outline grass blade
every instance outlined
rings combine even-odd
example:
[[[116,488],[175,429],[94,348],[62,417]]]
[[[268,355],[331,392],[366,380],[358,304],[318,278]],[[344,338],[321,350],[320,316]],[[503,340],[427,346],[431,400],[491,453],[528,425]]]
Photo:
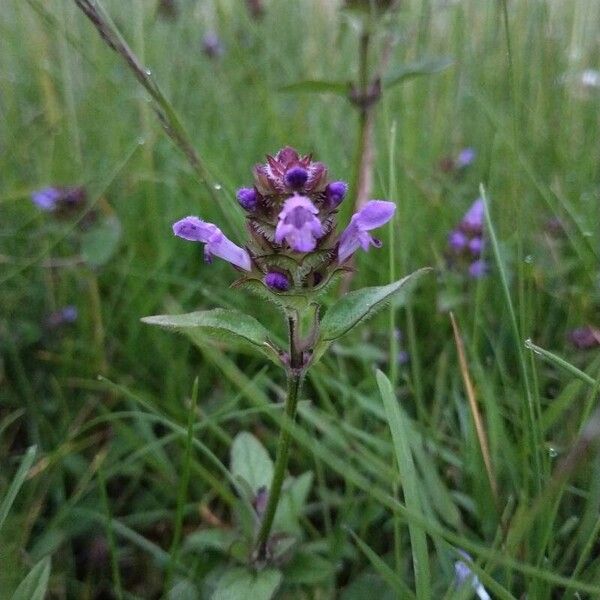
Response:
[[[376,375],[379,388],[392,436],[393,444],[400,474],[401,484],[405,499],[407,508],[416,514],[423,516],[418,489],[419,483],[408,439],[408,431],[404,423],[405,418],[395,396],[390,382],[383,372],[378,370]],[[431,578],[427,548],[427,542],[424,530],[410,521],[408,525],[411,543],[417,595],[418,600],[426,600],[431,598]]]
[[[0,531],[19,491],[25,481],[35,458],[36,452],[36,447],[31,445],[26,452],[5,496],[0,504]]]

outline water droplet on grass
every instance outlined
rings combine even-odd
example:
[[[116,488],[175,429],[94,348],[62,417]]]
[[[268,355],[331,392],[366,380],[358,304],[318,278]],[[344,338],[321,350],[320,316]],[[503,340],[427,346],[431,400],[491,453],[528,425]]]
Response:
[[[553,447],[549,447],[548,450],[548,454],[550,458],[556,458],[558,455],[559,454],[557,449]]]
[[[213,186],[215,190],[220,191],[222,188],[221,184],[217,183],[215,184],[213,185],[215,186]]]

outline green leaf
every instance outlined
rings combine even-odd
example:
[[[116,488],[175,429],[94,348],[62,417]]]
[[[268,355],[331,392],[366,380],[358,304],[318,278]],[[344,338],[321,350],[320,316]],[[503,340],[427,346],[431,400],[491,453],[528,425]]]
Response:
[[[47,588],[51,567],[51,562],[50,557],[45,557],[33,566],[33,567],[17,588],[12,596],[12,600],[43,600],[46,596]]]
[[[258,351],[277,364],[280,364],[279,356],[277,351],[269,340],[269,334],[265,327],[253,317],[239,311],[218,308],[212,310],[195,312],[177,315],[162,315],[143,317],[142,322],[182,332],[198,341],[198,336],[193,334],[199,334],[213,341],[222,342],[242,350]]]
[[[285,570],[285,580],[287,585],[315,585],[320,583],[329,578],[333,577],[335,573],[335,565],[318,554],[305,551],[298,551]]]
[[[252,572],[242,568],[237,568],[228,571],[222,576],[210,600],[270,600],[274,595],[282,580],[282,575],[280,571],[269,569],[257,572]]]
[[[169,591],[167,597],[168,600],[200,600],[200,595],[196,586],[192,582],[187,579],[179,579],[173,587]]]
[[[407,418],[403,412],[393,391],[391,383],[384,373],[378,370],[376,376],[393,442],[403,492],[407,508],[413,513],[425,519],[422,510],[419,490],[420,486],[409,442],[409,429],[406,422]],[[431,592],[431,576],[425,531],[419,526],[409,521],[408,526],[410,536],[417,595],[418,600],[427,600],[432,597]]]
[[[84,233],[82,237],[81,248],[82,255],[88,264],[94,267],[99,267],[104,265],[112,258],[118,247],[121,237],[122,230],[120,222],[116,216],[111,216],[96,224],[92,228]]]
[[[1,529],[13,503],[17,495],[27,476],[29,470],[35,458],[36,452],[36,447],[31,445],[27,450],[17,472],[13,478],[10,486],[0,505],[0,529]]]
[[[442,71],[452,65],[454,61],[448,57],[441,57],[432,59],[422,59],[411,64],[404,65],[384,79],[384,88],[388,89],[409,80],[420,76],[432,74]]]
[[[238,534],[233,529],[215,528],[211,528],[194,532],[186,537],[183,546],[183,552],[191,552],[200,553],[212,550],[220,552],[224,554],[228,553],[231,547],[238,538]]]
[[[299,520],[302,515],[312,485],[313,475],[310,471],[304,473],[296,478],[288,477],[285,482],[283,492],[276,513],[274,520],[276,530],[298,535],[302,532],[301,528],[299,524]]]
[[[350,82],[346,82],[321,80],[303,80],[282,86],[278,91],[285,92],[316,93],[332,93],[337,95],[346,96],[350,89]]]
[[[273,463],[266,450],[256,437],[247,432],[241,432],[234,439],[231,450],[231,472],[234,477],[240,477],[249,484],[254,494],[262,487],[269,487],[273,476]]]
[[[423,268],[409,275],[398,281],[385,286],[365,288],[348,293],[338,300],[326,313],[321,322],[319,344],[325,344],[341,337],[361,322],[372,316],[384,307],[387,302],[405,290],[407,284],[415,280],[425,273],[430,271],[430,268]]]

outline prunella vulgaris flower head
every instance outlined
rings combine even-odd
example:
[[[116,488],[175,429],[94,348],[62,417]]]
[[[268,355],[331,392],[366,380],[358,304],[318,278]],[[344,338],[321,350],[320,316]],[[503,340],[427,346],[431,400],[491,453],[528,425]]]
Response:
[[[192,215],[174,223],[173,230],[178,237],[205,244],[205,255],[208,261],[213,255],[222,258],[248,273],[236,284],[251,287],[253,291],[267,290],[271,296],[302,295],[307,297],[324,289],[334,276],[349,269],[343,265],[358,248],[378,247],[382,244],[368,233],[388,222],[394,214],[395,203],[379,200],[368,201],[351,219],[350,223],[340,235],[336,234],[337,209],[346,196],[348,187],[344,181],[327,181],[327,169],[323,163],[312,160],[311,155],[301,155],[293,148],[285,147],[273,156],[268,155],[266,163],[255,166],[253,186],[239,188],[236,193],[237,200],[246,213],[247,229],[250,235],[245,248],[241,248],[228,239],[217,226]]]
[[[49,186],[32,192],[31,198],[35,205],[42,211],[65,214],[80,207],[85,203],[87,194],[84,186]]]
[[[486,275],[488,271],[488,264],[482,257],[485,245],[484,233],[485,213],[485,204],[480,197],[470,207],[463,217],[458,226],[448,235],[448,258],[453,263],[461,263],[471,278],[478,279]]]

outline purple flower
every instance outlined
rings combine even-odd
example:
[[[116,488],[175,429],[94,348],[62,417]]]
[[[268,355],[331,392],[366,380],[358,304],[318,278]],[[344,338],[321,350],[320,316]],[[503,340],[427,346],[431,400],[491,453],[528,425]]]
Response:
[[[213,32],[208,32],[210,33],[206,33],[202,40],[202,48],[204,53],[208,58],[215,59],[220,57],[224,52],[224,48],[222,44],[220,39],[217,34]]]
[[[578,349],[585,350],[600,346],[600,329],[588,325],[577,328],[571,331],[568,336],[572,344]]]
[[[455,164],[456,168],[461,169],[465,168],[470,165],[474,161],[476,156],[476,152],[474,148],[468,147],[462,149],[459,153],[456,159]]]
[[[483,200],[479,197],[471,206],[461,221],[461,227],[466,231],[472,233],[481,233],[484,225],[485,211],[485,206]]]
[[[250,211],[254,210],[258,202],[258,198],[255,188],[241,188],[236,192],[236,197],[239,203],[245,210]]]
[[[264,282],[268,287],[281,292],[287,291],[290,287],[290,282],[287,276],[279,272],[273,271],[266,274],[264,278]]]
[[[63,195],[62,189],[55,187],[46,187],[32,193],[32,200],[42,211],[51,212],[57,209],[59,203]]]
[[[341,181],[337,181],[328,184],[326,188],[326,192],[328,203],[331,208],[335,208],[340,205],[344,198],[347,192],[347,183]]]
[[[212,256],[216,256],[221,258],[244,270],[249,271],[252,269],[250,256],[246,250],[238,246],[226,237],[218,227],[211,223],[207,223],[194,216],[189,216],[173,224],[173,234],[189,241],[197,241],[205,244],[204,253],[205,259],[208,263],[212,261]]]
[[[449,236],[448,242],[451,249],[457,252],[464,250],[468,243],[468,240],[465,234],[459,230],[453,230]]]
[[[294,166],[286,172],[285,177],[285,181],[288,186],[293,189],[299,189],[303,187],[307,181],[309,176],[308,171],[304,168],[300,166]]]
[[[45,322],[47,327],[52,329],[76,322],[78,315],[78,311],[76,307],[72,305],[67,305],[53,312],[48,315]]]
[[[341,265],[360,247],[367,252],[370,246],[381,247],[381,242],[371,236],[368,232],[385,224],[391,219],[395,211],[395,204],[391,202],[378,200],[370,200],[359,211],[352,216],[350,223],[340,236],[338,252],[338,261]]]
[[[468,271],[470,276],[473,278],[478,279],[483,277],[487,274],[488,268],[486,261],[482,259],[478,259],[470,264]]]
[[[323,234],[322,224],[317,217],[318,210],[307,196],[294,195],[286,200],[281,211],[278,216],[279,220],[275,232],[275,243],[281,244],[284,239],[295,252],[312,252],[316,246],[316,242]]]
[[[470,239],[468,243],[468,247],[473,256],[478,257],[482,253],[484,246],[484,241],[482,237],[477,236]]]

